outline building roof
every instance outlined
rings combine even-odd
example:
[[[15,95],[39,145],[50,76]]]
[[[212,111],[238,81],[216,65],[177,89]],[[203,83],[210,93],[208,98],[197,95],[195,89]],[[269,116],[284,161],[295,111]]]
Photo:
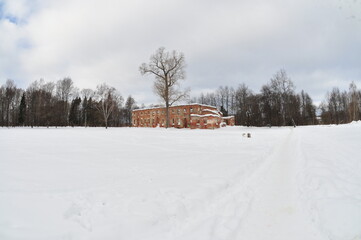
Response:
[[[174,105],[169,107],[169,108],[178,107],[191,106],[195,105],[198,106],[209,107],[214,108],[216,109],[217,107],[209,105],[202,104],[196,103],[191,103],[189,104]],[[136,111],[151,110],[162,109],[166,107],[164,106],[162,107],[155,107],[147,108],[139,109],[135,109],[132,111]]]
[[[202,112],[210,112],[220,117],[221,115],[219,111],[217,110],[207,109],[203,109]]]
[[[231,119],[235,117],[233,116],[229,116],[225,117],[221,117],[224,119]]]
[[[220,118],[220,116],[215,114],[206,114],[202,115],[196,114],[192,114],[189,116],[194,117],[201,117],[199,118],[206,117],[215,117]]]

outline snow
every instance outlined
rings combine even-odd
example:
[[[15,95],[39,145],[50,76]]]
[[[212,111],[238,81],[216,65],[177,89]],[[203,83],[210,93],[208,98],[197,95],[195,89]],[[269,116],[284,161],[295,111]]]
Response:
[[[111,128],[106,130],[102,128],[0,128],[0,240],[25,239],[224,239],[306,239],[329,240],[361,239],[361,121],[346,125],[300,127],[294,128],[261,128],[229,127],[212,130],[204,130],[149,128]],[[241,137],[244,132],[252,133],[252,138]]]
[[[230,119],[235,117],[233,116],[229,116],[225,117],[221,117],[224,119]]]
[[[188,104],[179,104],[171,105],[170,108],[177,107],[194,106],[192,105],[207,107],[215,108],[216,110],[216,106],[209,105],[197,103],[190,103]],[[151,110],[153,110],[165,108],[165,106],[161,105],[163,106],[152,107],[148,107],[137,109],[132,110],[134,111]]]
[[[202,112],[210,112],[217,116],[217,117],[221,117],[221,116],[219,112],[219,111],[208,109],[203,109]]]
[[[209,114],[201,114],[203,115],[195,114],[190,114],[191,117],[201,117],[199,118],[208,117],[214,117],[219,118],[220,116],[221,115]]]

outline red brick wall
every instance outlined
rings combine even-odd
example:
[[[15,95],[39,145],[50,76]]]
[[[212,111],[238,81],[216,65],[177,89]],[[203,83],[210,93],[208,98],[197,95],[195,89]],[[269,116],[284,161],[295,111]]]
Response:
[[[205,117],[199,116],[192,116],[191,119],[191,126],[189,126],[193,129],[199,128],[202,129],[210,129],[219,128],[221,123],[221,118],[219,117],[209,116]]]
[[[194,117],[191,117],[191,114],[195,114],[202,115],[202,110],[207,109],[217,111],[216,107],[209,106],[197,104],[193,104],[189,105],[182,105],[178,106],[170,107],[169,111],[170,127],[183,128],[214,128],[219,127],[220,122],[214,117],[200,118],[199,125],[195,122],[193,120]],[[152,109],[133,110],[132,115],[132,126],[137,127],[155,127],[159,126],[164,128],[166,124],[166,108],[154,108]]]
[[[227,126],[234,126],[235,124],[235,117],[233,116],[229,117],[227,117],[222,120],[226,123]]]

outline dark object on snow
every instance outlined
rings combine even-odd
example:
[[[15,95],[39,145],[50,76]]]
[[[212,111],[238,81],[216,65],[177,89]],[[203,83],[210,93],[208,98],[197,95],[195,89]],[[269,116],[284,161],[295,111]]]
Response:
[[[251,133],[243,133],[242,136],[244,137],[251,138]]]
[[[296,124],[293,118],[292,119],[292,123],[294,127],[295,128],[296,128]]]

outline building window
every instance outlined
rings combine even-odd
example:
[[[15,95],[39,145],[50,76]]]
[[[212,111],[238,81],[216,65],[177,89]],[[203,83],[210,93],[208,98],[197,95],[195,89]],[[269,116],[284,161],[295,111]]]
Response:
[[[192,113],[193,112],[193,108],[190,108],[190,112]]]
[[[186,108],[184,108],[184,113],[186,113]]]
[[[177,109],[177,113],[179,116],[180,112],[180,109]]]

